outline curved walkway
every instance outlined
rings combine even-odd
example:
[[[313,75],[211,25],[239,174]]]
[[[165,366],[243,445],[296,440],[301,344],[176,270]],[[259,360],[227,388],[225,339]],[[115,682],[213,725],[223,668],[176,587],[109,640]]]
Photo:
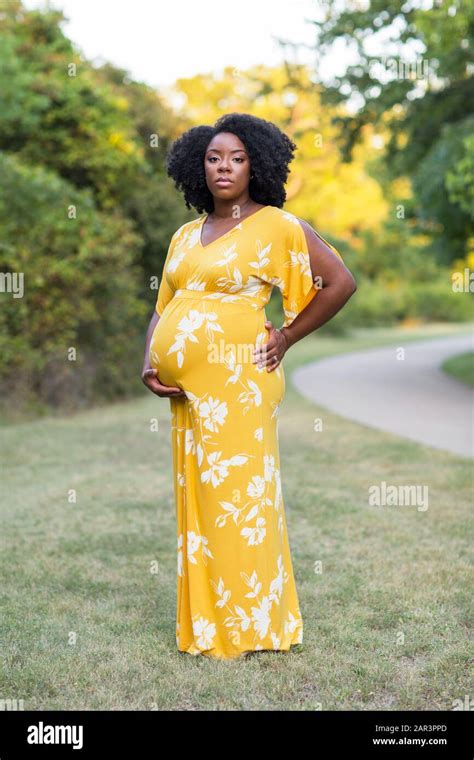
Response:
[[[398,346],[393,346],[327,358],[299,368],[293,372],[291,379],[295,387],[302,395],[321,406],[338,414],[368,426],[390,432],[427,445],[467,457],[474,457],[474,417],[473,412],[474,390],[442,372],[440,366],[447,357],[474,350],[474,335],[463,335],[458,337],[451,337],[410,342],[404,346],[405,360],[397,359]]]

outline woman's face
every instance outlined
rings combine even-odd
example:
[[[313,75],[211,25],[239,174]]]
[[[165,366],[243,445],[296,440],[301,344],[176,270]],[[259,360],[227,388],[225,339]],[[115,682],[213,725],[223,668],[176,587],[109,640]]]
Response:
[[[248,192],[248,187],[251,171],[249,158],[244,145],[238,137],[232,133],[226,132],[220,132],[212,139],[206,149],[204,160],[207,185],[212,195],[222,199],[234,199]],[[218,182],[225,179],[229,181],[225,182]]]

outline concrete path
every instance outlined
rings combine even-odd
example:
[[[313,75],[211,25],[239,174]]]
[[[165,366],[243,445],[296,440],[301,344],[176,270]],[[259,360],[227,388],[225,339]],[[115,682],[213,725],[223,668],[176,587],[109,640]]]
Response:
[[[468,457],[474,457],[474,390],[440,371],[440,364],[450,356],[474,350],[474,335],[468,335],[400,343],[406,353],[403,361],[397,358],[398,346],[351,353],[325,359],[299,368],[293,372],[291,379],[295,387],[302,395],[321,406],[343,416],[368,426],[390,432],[433,447]]]

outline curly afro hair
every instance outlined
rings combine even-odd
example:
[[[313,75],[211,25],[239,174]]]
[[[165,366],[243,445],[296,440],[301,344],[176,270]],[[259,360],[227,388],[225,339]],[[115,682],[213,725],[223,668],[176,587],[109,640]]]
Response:
[[[204,161],[205,152],[212,138],[220,132],[231,132],[240,138],[248,153],[253,177],[249,182],[249,195],[256,202],[281,208],[286,200],[285,184],[289,171],[288,167],[297,146],[272,122],[248,114],[232,113],[220,117],[213,126],[200,126],[191,128],[171,144],[167,156],[167,173],[174,181],[176,188],[183,193],[187,209],[193,207],[200,213],[214,211],[213,197],[206,184]]]

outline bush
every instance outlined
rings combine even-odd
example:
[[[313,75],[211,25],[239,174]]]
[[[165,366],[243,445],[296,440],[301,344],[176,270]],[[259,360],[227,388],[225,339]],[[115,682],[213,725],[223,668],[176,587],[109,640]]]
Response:
[[[109,398],[130,392],[131,382],[139,370],[143,339],[136,329],[149,313],[149,306],[140,299],[141,272],[135,261],[142,240],[133,232],[131,223],[116,213],[107,215],[97,212],[89,191],[79,191],[51,171],[23,166],[16,158],[0,154],[0,226],[2,230],[0,249],[0,271],[7,274],[23,275],[24,291],[22,297],[14,298],[12,292],[3,292],[0,322],[0,351],[3,359],[0,369],[0,389],[5,411],[14,402],[26,402],[29,396],[47,405],[75,407],[89,403],[92,398]],[[74,205],[77,218],[69,218],[68,210]]]
[[[365,278],[357,278],[358,289],[343,309],[329,322],[320,329],[331,334],[340,334],[352,327],[377,327],[394,325],[404,320],[461,322],[473,320],[473,295],[467,292],[457,293],[452,290],[450,273],[447,268],[441,272],[436,280],[429,282],[415,282],[401,280],[372,280]]]

